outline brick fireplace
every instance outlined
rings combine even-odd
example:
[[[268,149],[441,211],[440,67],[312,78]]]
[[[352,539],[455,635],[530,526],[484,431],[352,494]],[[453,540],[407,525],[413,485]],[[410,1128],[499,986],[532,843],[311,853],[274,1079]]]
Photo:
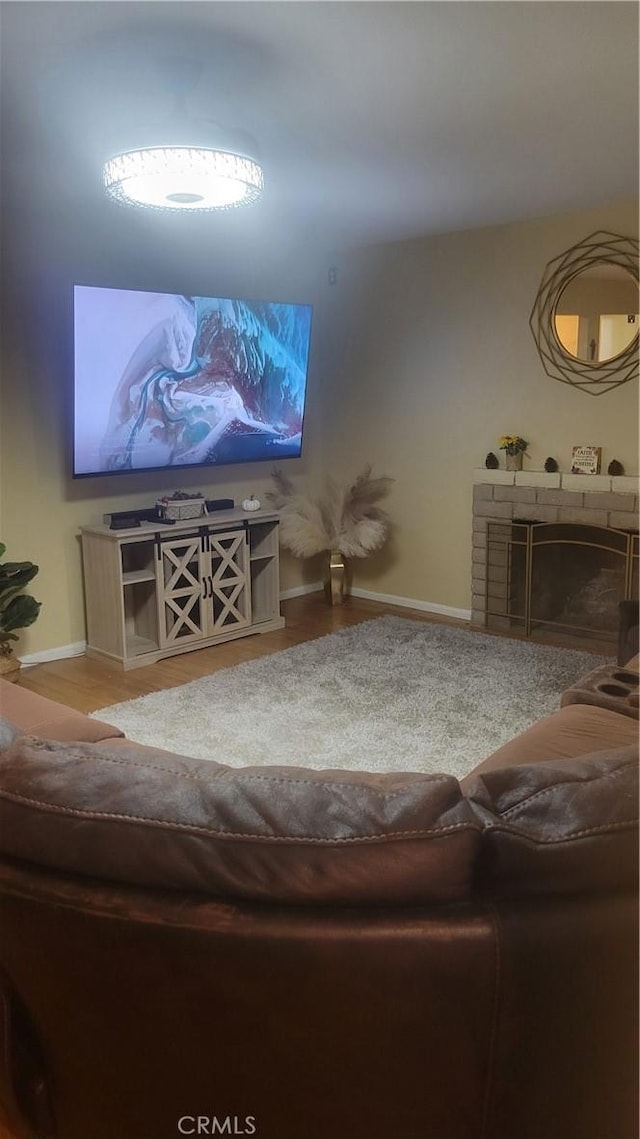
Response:
[[[599,639],[613,644],[617,638],[619,600],[638,596],[638,519],[639,479],[634,477],[591,476],[541,472],[511,472],[481,468],[474,471],[472,577],[472,624],[490,629],[522,633],[529,637],[570,634],[572,638]]]

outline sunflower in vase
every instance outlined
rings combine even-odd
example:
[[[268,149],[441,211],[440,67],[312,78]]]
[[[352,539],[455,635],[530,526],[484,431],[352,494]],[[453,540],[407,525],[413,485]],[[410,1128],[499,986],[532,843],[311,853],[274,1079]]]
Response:
[[[499,445],[499,449],[506,451],[506,470],[521,470],[523,455],[526,454],[526,450],[528,443],[524,438],[518,435],[504,435],[500,437]]]

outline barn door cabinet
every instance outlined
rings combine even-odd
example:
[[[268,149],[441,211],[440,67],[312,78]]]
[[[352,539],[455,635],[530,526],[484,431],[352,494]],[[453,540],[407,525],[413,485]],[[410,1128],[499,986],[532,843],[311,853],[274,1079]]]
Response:
[[[264,512],[250,518],[241,511],[224,511],[212,516],[178,522],[170,527],[152,522],[131,530],[111,531],[107,525],[82,528],[82,542],[87,624],[87,655],[120,664],[125,670],[140,667],[169,656],[251,634],[283,628],[279,599],[278,515]]]

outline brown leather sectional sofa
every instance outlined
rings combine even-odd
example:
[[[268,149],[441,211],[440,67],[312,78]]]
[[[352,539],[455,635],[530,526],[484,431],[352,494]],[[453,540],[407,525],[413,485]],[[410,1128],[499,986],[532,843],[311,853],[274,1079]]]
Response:
[[[255,1135],[260,1139],[628,1139],[637,1136],[637,902],[638,724],[631,707],[573,700],[490,757],[460,784],[451,776],[387,775],[272,767],[235,769],[147,748],[118,737],[113,729],[14,686],[2,684],[2,713],[8,721],[0,764],[0,980],[4,1024],[0,1049],[0,1118],[19,1139],[162,1139],[183,1135]]]

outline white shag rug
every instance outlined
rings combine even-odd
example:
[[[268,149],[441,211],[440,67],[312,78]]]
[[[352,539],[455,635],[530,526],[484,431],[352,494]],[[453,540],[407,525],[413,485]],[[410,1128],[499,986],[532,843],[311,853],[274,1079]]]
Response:
[[[129,739],[200,759],[211,759],[234,766],[273,764],[385,771],[447,772],[462,778],[482,759],[543,716],[557,710],[562,691],[603,660],[593,654],[493,636],[440,624],[384,616],[170,689],[96,711],[93,715],[122,729]]]

